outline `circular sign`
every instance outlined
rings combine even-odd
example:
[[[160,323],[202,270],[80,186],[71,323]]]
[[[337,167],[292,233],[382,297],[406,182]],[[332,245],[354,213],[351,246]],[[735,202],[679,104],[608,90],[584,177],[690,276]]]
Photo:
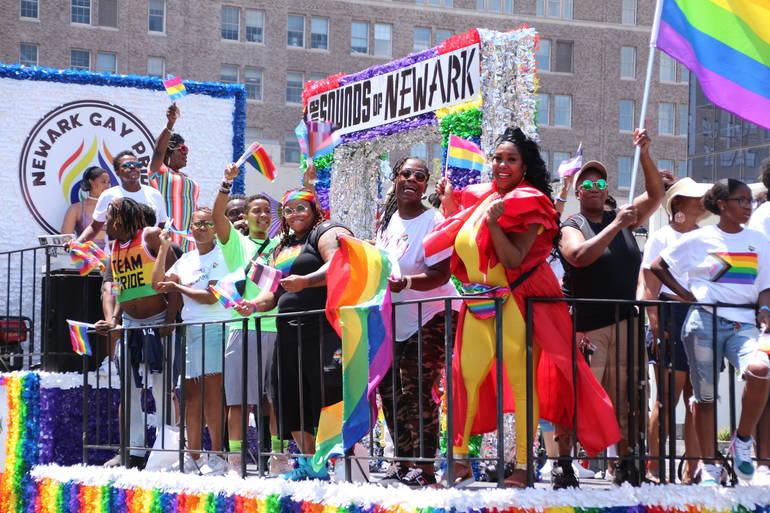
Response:
[[[66,211],[71,204],[84,199],[86,194],[79,188],[83,173],[89,166],[98,166],[108,171],[113,185],[118,183],[112,167],[113,156],[124,150],[131,150],[147,167],[152,154],[154,139],[145,125],[133,114],[118,106],[95,100],[85,100],[64,104],[46,114],[31,130],[24,144],[19,162],[19,178],[25,202],[31,213],[43,229],[52,234],[58,233]],[[146,184],[146,176],[141,181]]]

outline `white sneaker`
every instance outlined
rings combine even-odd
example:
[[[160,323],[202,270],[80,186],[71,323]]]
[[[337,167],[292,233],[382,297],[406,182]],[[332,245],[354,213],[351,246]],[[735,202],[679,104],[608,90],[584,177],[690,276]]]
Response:
[[[228,475],[241,476],[241,467],[242,457],[241,453],[230,453],[227,458],[228,470]]]
[[[550,481],[551,477],[551,472],[553,468],[553,461],[548,458],[544,464],[539,470],[541,480],[546,481]]]
[[[600,470],[593,474],[593,478],[596,479],[604,480],[609,481],[613,481],[614,477],[613,474],[609,473],[605,468],[604,470]]]
[[[186,453],[183,458],[183,473],[192,473],[199,474],[200,472],[199,466],[197,461],[193,459],[191,455]],[[177,458],[175,462],[170,465],[159,470],[163,472],[179,472],[179,461]]]
[[[709,464],[701,464],[698,470],[700,476],[700,480],[699,484],[702,486],[716,487],[720,485],[722,473],[722,469],[721,465]]]
[[[269,457],[269,472],[273,475],[277,475],[284,474],[295,469],[292,461],[287,455],[283,454],[275,454]]]
[[[742,480],[747,482],[751,481],[755,471],[753,462],[751,456],[754,441],[751,436],[747,441],[742,441],[735,432],[730,448],[733,458],[733,468],[737,476]]]
[[[201,474],[206,475],[221,475],[226,473],[229,467],[227,461],[215,454],[209,455],[206,463],[201,466],[200,470]]]
[[[756,468],[753,479],[751,484],[757,486],[770,486],[770,468],[766,465],[761,465]]]
[[[121,464],[121,455],[119,451],[118,453],[108,460],[101,466],[106,467],[113,467],[120,466]]]
[[[573,460],[572,465],[574,471],[576,475],[579,479],[585,479],[594,478],[595,474],[593,471],[580,465],[576,460]]]

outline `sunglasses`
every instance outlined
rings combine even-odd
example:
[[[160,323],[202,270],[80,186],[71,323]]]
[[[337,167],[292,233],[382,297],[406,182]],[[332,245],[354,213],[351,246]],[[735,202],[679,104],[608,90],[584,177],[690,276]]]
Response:
[[[734,201],[739,203],[741,207],[747,207],[752,206],[752,199],[748,198],[744,198],[738,197],[740,198],[727,198],[727,201]]]
[[[418,171],[413,171],[406,169],[404,169],[399,172],[399,176],[405,179],[409,179],[412,175],[416,181],[420,183],[427,182],[428,176],[425,172],[417,170]]]
[[[143,167],[141,162],[137,161],[134,161],[130,162],[125,162],[120,166],[125,169],[132,168],[141,168]]]
[[[186,155],[188,154],[189,150],[189,148],[184,144],[182,144],[177,148],[181,154]]]
[[[295,208],[293,209],[289,207],[283,207],[282,211],[284,217],[290,216],[296,213],[297,214],[301,214],[309,210],[309,208],[304,205],[300,204]]]
[[[594,182],[590,180],[584,180],[580,186],[583,190],[590,191],[595,187],[599,190],[605,190],[607,187],[607,183],[605,179],[600,179]]]
[[[193,226],[199,228],[212,228],[214,227],[214,223],[205,221],[197,221],[192,223]]]

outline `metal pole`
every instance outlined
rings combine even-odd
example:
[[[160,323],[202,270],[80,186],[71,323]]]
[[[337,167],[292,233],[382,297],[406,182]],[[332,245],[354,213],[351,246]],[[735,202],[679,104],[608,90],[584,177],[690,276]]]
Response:
[[[653,20],[651,32],[645,82],[639,120],[638,127],[640,129],[644,128],[644,123],[646,115],[652,78],[652,74],[656,47],[663,4],[663,0],[657,0]],[[636,182],[640,157],[640,147],[636,146],[635,151],[634,160],[632,169],[628,203],[632,203],[635,195]]]

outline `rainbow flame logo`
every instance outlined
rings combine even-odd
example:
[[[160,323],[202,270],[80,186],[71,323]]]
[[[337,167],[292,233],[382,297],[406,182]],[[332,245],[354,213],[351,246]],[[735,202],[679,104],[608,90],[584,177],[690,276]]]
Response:
[[[92,165],[96,165],[108,171],[111,184],[115,185],[118,183],[111,166],[113,156],[102,140],[101,144],[95,136],[89,147],[85,151],[86,143],[85,138],[71,156],[67,158],[60,168],[58,175],[62,188],[62,194],[71,204],[85,199],[87,193],[81,190],[80,186],[83,170]]]

